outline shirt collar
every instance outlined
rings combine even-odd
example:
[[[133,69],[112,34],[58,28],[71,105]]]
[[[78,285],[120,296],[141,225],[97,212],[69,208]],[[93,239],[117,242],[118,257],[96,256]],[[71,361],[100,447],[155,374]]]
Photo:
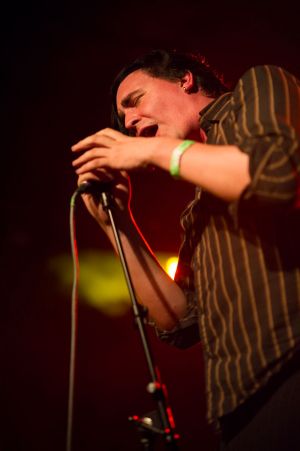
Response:
[[[202,109],[199,114],[200,116],[200,126],[205,132],[207,134],[212,124],[219,122],[219,113],[223,108],[224,105],[230,100],[232,93],[230,92],[226,92]]]

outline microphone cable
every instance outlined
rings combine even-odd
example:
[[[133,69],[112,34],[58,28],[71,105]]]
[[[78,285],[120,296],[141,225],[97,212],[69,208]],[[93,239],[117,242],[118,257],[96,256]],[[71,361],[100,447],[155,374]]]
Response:
[[[79,265],[78,250],[76,236],[75,206],[77,196],[86,193],[99,197],[100,194],[108,191],[111,186],[111,182],[101,182],[97,180],[88,180],[79,185],[71,197],[70,204],[70,234],[73,265],[73,282],[72,289],[71,312],[70,356],[69,375],[68,405],[67,418],[67,426],[66,451],[71,451],[72,445],[72,432],[73,426],[74,404],[75,370],[76,364],[76,349],[78,325],[78,293],[79,271]]]
[[[79,271],[79,265],[78,250],[76,236],[76,229],[75,212],[76,198],[83,193],[87,193],[95,195],[99,195],[99,193],[106,191],[110,188],[110,183],[104,182],[100,182],[96,180],[91,180],[89,181],[84,181],[74,192],[71,197],[70,204],[70,216],[69,220],[70,224],[70,232],[71,246],[73,265],[73,280],[72,289],[71,312],[70,354],[69,375],[68,403],[67,416],[66,451],[71,451],[72,445],[72,431],[73,427],[74,405],[75,370],[76,364],[76,350],[78,326],[78,293]]]
[[[76,348],[78,324],[78,292],[79,270],[78,248],[77,248],[75,220],[75,205],[77,196],[80,194],[80,190],[76,189],[71,198],[70,205],[70,229],[71,247],[73,263],[73,282],[72,289],[71,312],[71,322],[70,345],[69,383],[68,396],[67,426],[66,447],[66,451],[71,451],[72,443],[72,429],[73,423],[74,401],[75,372],[76,354]]]

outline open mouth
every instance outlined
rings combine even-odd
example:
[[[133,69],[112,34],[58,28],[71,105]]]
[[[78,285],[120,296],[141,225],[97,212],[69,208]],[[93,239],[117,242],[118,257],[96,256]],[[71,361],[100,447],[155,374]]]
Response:
[[[156,125],[150,125],[152,126],[148,126],[142,129],[139,136],[142,137],[154,137],[156,135],[158,128],[158,126]]]

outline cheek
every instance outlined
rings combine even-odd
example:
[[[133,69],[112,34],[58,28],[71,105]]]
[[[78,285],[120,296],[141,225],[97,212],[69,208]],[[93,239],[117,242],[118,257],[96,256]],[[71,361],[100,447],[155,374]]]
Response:
[[[142,104],[140,108],[140,112],[142,116],[150,117],[159,119],[164,113],[165,109],[164,102],[163,102],[159,99],[153,99],[150,101],[146,102]]]
[[[153,93],[146,99],[144,103],[141,104],[141,107],[146,115],[150,115],[159,118],[170,118],[175,115],[178,109],[178,105],[176,104],[174,92],[171,92],[167,89],[163,89],[165,90],[159,92]]]
[[[146,99],[146,97],[139,107],[139,112],[141,116],[150,118],[159,123],[169,125],[174,125],[182,127],[183,122],[186,119],[183,105],[181,99],[178,98],[178,93],[166,88],[163,92],[153,94]]]

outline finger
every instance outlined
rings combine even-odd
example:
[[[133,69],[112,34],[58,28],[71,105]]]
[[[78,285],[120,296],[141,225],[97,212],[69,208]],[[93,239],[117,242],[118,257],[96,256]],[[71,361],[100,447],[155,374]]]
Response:
[[[77,181],[78,185],[84,182],[91,180],[95,180],[101,182],[110,182],[114,180],[115,178],[111,171],[107,171],[107,170],[101,168],[101,169],[84,173],[79,175]]]
[[[115,186],[122,185],[127,185],[129,176],[128,175],[125,171],[114,170],[110,168],[101,168],[90,172],[95,179],[95,175],[98,181],[107,183],[107,182]],[[81,175],[78,176],[83,178],[84,180],[89,179],[89,173],[85,173]]]
[[[96,170],[106,166],[107,159],[103,157],[104,158],[96,158],[92,160],[90,160],[84,164],[83,164],[78,168],[75,171],[77,175]]]
[[[106,155],[107,150],[104,150],[107,148],[94,148],[87,150],[81,155],[79,157],[72,161],[72,165],[75,167],[79,166],[85,163],[90,160],[97,158],[100,158]]]
[[[97,136],[105,136],[115,140],[120,140],[126,138],[128,138],[128,136],[118,131],[111,128],[105,128],[96,133]]]
[[[78,176],[78,178],[77,182],[78,186],[85,182],[89,181],[90,180],[98,180],[98,179],[94,173],[92,172],[88,173],[85,173]]]
[[[92,135],[91,135],[81,140],[75,144],[71,147],[72,152],[75,152],[87,150],[93,147],[98,146],[108,147],[112,142],[112,138],[109,137],[105,135],[101,135],[97,133]]]

